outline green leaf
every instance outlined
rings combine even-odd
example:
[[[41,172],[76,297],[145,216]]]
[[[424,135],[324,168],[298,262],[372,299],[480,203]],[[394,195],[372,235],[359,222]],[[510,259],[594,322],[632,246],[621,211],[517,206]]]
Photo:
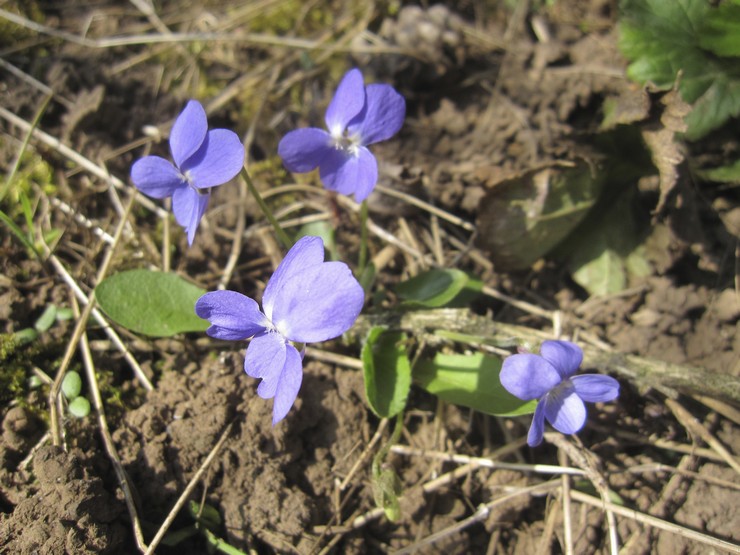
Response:
[[[574,280],[592,295],[605,295],[620,292],[628,286],[631,279],[641,278],[651,274],[651,268],[645,255],[645,250],[641,243],[642,236],[640,223],[634,213],[634,194],[623,194],[613,203],[606,212],[597,214],[576,231],[570,244],[573,249],[569,263],[569,267]]]
[[[42,314],[37,320],[34,325],[36,332],[43,333],[49,330],[54,323],[56,319],[57,311],[57,306],[53,305],[48,305]]]
[[[422,273],[398,284],[395,289],[400,298],[410,304],[423,306],[429,308],[436,308],[444,306],[454,299],[462,290],[468,282],[468,276],[465,272],[455,269],[433,269]]]
[[[701,177],[707,180],[723,183],[740,183],[740,159],[730,164],[724,166],[702,170],[698,172]]]
[[[62,383],[62,391],[67,400],[71,401],[78,397],[81,391],[82,385],[82,381],[80,376],[76,371],[71,371],[66,373]]]
[[[740,56],[740,1],[734,0],[734,2],[724,2],[709,11],[700,36],[700,46],[711,51],[720,56]]]
[[[208,322],[197,317],[194,311],[195,303],[206,291],[192,284],[175,274],[138,269],[118,273],[102,281],[96,288],[96,298],[103,311],[115,322],[132,331],[154,337],[166,337],[183,332],[203,332],[210,326]]]
[[[374,327],[370,331],[362,350],[361,357],[363,364],[365,389],[368,402],[371,409],[380,417],[389,418],[394,416],[404,409],[411,384],[411,367],[404,344],[407,338],[403,332],[388,331],[381,327]]]
[[[82,396],[78,396],[71,401],[68,406],[68,410],[71,415],[77,418],[83,418],[87,416],[90,412],[91,406],[89,402],[86,398]]]
[[[478,246],[488,250],[496,269],[502,271],[512,271],[526,269],[538,259],[548,253],[583,220],[598,198],[603,184],[603,172],[595,171],[595,167],[582,160],[569,167],[555,166],[528,171],[519,176],[499,183],[488,192],[481,203],[477,221],[479,229]]]
[[[391,465],[385,465],[376,473],[374,472],[372,478],[372,489],[375,502],[378,507],[382,508],[389,521],[396,522],[400,520],[401,514],[400,506],[398,498],[401,494],[402,490],[400,480]]]
[[[504,389],[499,380],[502,362],[499,358],[477,353],[466,355],[440,353],[432,360],[422,360],[415,366],[414,377],[421,386],[431,393],[448,402],[468,407],[490,415],[511,416],[533,413],[536,406],[536,401],[524,401],[512,395]]]
[[[723,124],[731,117],[740,115],[740,65],[735,58],[722,56],[737,55],[740,39],[734,30],[740,27],[740,21],[727,19],[736,16],[737,6],[726,5],[721,9],[712,7],[707,0],[622,0],[622,15],[620,22],[620,49],[631,62],[627,70],[628,77],[642,84],[650,83],[667,91],[677,82],[682,98],[687,102],[695,105],[695,110],[686,119],[688,125],[687,138],[694,140],[700,138]],[[721,55],[709,52],[707,48]]]

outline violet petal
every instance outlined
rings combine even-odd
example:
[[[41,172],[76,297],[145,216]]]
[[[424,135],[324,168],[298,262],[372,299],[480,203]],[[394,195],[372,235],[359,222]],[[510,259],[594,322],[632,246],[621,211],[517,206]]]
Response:
[[[320,167],[320,177],[326,188],[347,195],[354,194],[356,202],[361,202],[371,193],[377,182],[378,173],[377,162],[373,154],[366,148],[360,146],[356,156],[349,156],[342,151],[335,150],[325,157]]]
[[[184,174],[188,176],[193,186],[202,189],[213,187],[226,183],[240,172],[244,163],[244,147],[238,136],[232,131],[224,129],[215,129],[208,132],[200,148],[190,157],[181,164],[180,168]]]
[[[304,270],[322,263],[325,255],[323,242],[320,237],[310,236],[304,236],[293,245],[279,265],[268,282],[263,295],[262,304],[264,312],[271,321],[273,314],[273,308],[276,301],[283,294],[282,290],[286,282],[295,277],[300,278]]]
[[[275,392],[282,368],[285,362],[286,344],[284,338],[273,331],[256,334],[247,348],[244,367],[246,372],[250,377],[263,379],[258,388],[258,394],[263,398],[271,398]]]
[[[147,156],[136,161],[131,168],[131,177],[134,184],[140,191],[150,197],[158,199],[171,197],[176,189],[186,185],[183,177],[177,168],[170,162],[158,156]]]
[[[561,377],[554,367],[540,356],[532,354],[516,354],[508,357],[504,360],[499,378],[503,387],[513,395],[525,401],[541,398],[561,382]]]
[[[202,105],[197,100],[190,100],[175,121],[171,130],[169,139],[170,147],[176,165],[181,168],[184,162],[194,154],[201,146],[207,134],[207,118],[206,113]]]
[[[619,382],[612,377],[593,374],[585,374],[583,375],[573,376],[570,380],[576,392],[582,400],[589,402],[605,402],[613,400],[619,395]]]
[[[195,233],[202,217],[208,205],[210,194],[202,194],[188,186],[176,189],[173,195],[172,210],[178,223],[184,228],[187,234],[188,244],[192,245]]]
[[[364,292],[347,265],[341,262],[325,262],[325,263],[307,268],[300,273],[285,281],[279,296],[275,300],[272,315],[272,322],[288,340],[305,343],[319,342],[337,337],[349,329],[358,317],[364,303]]]
[[[305,128],[291,131],[282,138],[278,146],[278,153],[287,169],[296,173],[305,173],[311,171],[320,165],[325,156],[335,148],[331,146],[331,136],[325,130],[316,128]]]
[[[564,379],[574,374],[579,368],[583,359],[583,351],[579,346],[569,341],[555,340],[549,340],[542,343],[540,350],[540,355],[553,365]]]
[[[357,117],[347,126],[349,135],[359,134],[361,138],[361,144],[366,145],[389,139],[399,131],[403,124],[405,116],[405,99],[393,87],[383,84],[371,84],[366,87],[366,100],[367,106],[361,117]]]
[[[291,345],[287,345],[285,363],[282,370],[274,397],[272,425],[275,425],[285,417],[293,405],[297,397],[302,381],[303,374],[302,363],[302,358],[296,349]]]
[[[343,77],[337,88],[334,96],[327,109],[325,116],[325,121],[328,129],[331,134],[336,137],[341,136],[348,124],[355,116],[361,112],[365,104],[365,88],[362,73],[356,68],[347,72]]]
[[[556,389],[546,396],[543,400],[545,416],[555,429],[565,434],[571,434],[575,433],[581,429],[585,423],[586,419],[586,409],[582,400],[578,395],[573,387],[564,387]]]
[[[212,337],[224,340],[240,340],[245,339],[265,330],[269,323],[256,302],[252,299],[237,292],[225,290],[221,291],[208,292],[199,298],[195,305],[195,312],[200,318],[208,320],[211,324],[206,333]]]
[[[529,446],[532,447],[538,446],[542,442],[544,431],[545,409],[544,399],[537,404],[531,425],[528,434],[527,441]]]

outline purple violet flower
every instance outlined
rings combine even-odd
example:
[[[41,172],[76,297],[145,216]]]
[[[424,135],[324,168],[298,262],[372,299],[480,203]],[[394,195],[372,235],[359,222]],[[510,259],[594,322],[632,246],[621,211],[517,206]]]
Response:
[[[230,130],[218,129],[208,131],[206,111],[198,101],[190,100],[173,125],[170,135],[169,142],[174,164],[158,156],[147,156],[136,161],[131,168],[131,177],[134,184],[142,193],[157,199],[172,197],[172,209],[177,221],[186,231],[189,246],[191,245],[200,220],[208,205],[211,188],[227,182],[239,173],[244,164],[244,147],[238,136]]]
[[[619,395],[619,383],[613,378],[596,374],[574,375],[581,365],[583,357],[583,350],[575,344],[567,341],[546,341],[541,344],[540,355],[528,354],[514,354],[505,359],[500,374],[500,381],[504,388],[515,396],[523,400],[539,399],[527,438],[528,444],[533,447],[539,445],[543,438],[545,417],[559,432],[566,434],[576,433],[584,426],[586,418],[586,410],[584,402],[604,402],[613,400]]]
[[[316,128],[305,128],[292,131],[286,134],[278,145],[278,152],[288,170],[297,173],[306,173],[318,167],[321,180],[327,189],[346,195],[354,194],[359,203],[368,196],[376,185],[378,174],[377,160],[366,147],[371,144],[389,139],[401,129],[405,115],[405,99],[389,85],[379,84],[364,85],[362,73],[357,69],[351,69],[342,79],[333,98],[326,111],[325,120],[328,131]]]
[[[347,265],[341,262],[324,262],[324,246],[321,237],[306,236],[300,239],[288,252],[269,281],[263,294],[262,311],[254,300],[234,291],[219,291],[206,293],[196,302],[195,311],[198,316],[211,322],[206,334],[218,339],[241,340],[254,336],[247,349],[244,367],[249,376],[262,379],[256,391],[264,399],[274,398],[273,413],[273,425],[284,418],[294,403],[302,382],[302,354],[292,343],[304,344],[328,340],[339,336],[352,327],[364,304],[364,291]]]

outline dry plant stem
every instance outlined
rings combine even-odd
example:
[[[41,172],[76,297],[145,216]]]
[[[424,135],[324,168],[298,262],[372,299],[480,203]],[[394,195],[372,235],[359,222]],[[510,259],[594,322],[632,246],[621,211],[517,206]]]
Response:
[[[729,420],[740,426],[740,411],[726,403],[724,403],[715,399],[704,396],[696,395],[694,398],[709,408],[722,415]]]
[[[0,58],[0,66],[17,77],[33,86],[46,95],[51,95],[58,102],[68,109],[72,109],[75,104],[57,93],[51,88],[15,66]]]
[[[440,218],[471,232],[475,231],[475,226],[461,218],[427,203],[412,195],[378,184],[375,189],[386,195],[397,198],[439,217]]]
[[[671,399],[666,399],[666,404],[680,422],[687,430],[691,435],[701,438],[705,442],[730,466],[737,472],[740,473],[740,462],[728,451],[726,447],[709,432],[701,423],[696,420],[692,414],[679,403]]]
[[[373,437],[351,468],[346,476],[339,486],[339,491],[344,491],[356,472],[369,456],[375,445],[381,438],[384,431],[389,421],[386,417],[381,421]]]
[[[578,468],[550,465],[509,463],[494,461],[487,458],[472,457],[458,454],[451,454],[439,451],[430,451],[409,447],[402,445],[395,445],[391,447],[391,451],[395,454],[406,456],[415,456],[429,458],[446,462],[453,462],[459,464],[474,464],[482,468],[511,470],[521,472],[529,472],[542,474],[569,475],[582,476],[586,475],[586,471]]]
[[[714,397],[740,403],[740,378],[728,375],[710,372],[700,368],[670,363],[629,354],[608,352],[586,345],[582,347],[584,352],[583,368],[595,368],[603,372],[613,372],[640,385],[656,388],[666,392],[677,391]],[[391,312],[361,316],[347,335],[355,339],[363,338],[371,327],[381,325],[411,333],[428,341],[430,345],[438,345],[442,342],[433,334],[436,329],[461,332],[484,337],[494,344],[511,345],[513,339],[519,342],[538,343],[552,337],[551,333],[527,327],[497,322],[464,309],[436,309],[405,312]]]
[[[71,338],[49,393],[49,400],[52,442],[56,446],[62,446],[62,436],[60,426],[60,415],[61,411],[59,394],[64,376],[73,356],[94,307],[95,300],[93,291],[89,297],[89,301],[78,320]],[[100,282],[106,274],[117,245],[120,240],[128,215],[133,205],[134,194],[129,199],[124,216],[121,219],[114,235],[114,243],[109,246],[96,277],[96,284]]]
[[[103,403],[99,388],[94,364],[88,342],[87,335],[84,331],[80,338],[79,346],[85,368],[88,388],[92,397],[94,407],[96,411],[101,435],[106,452],[116,474],[117,479],[123,493],[128,512],[133,526],[135,540],[140,551],[146,550],[146,546],[134,499],[134,487],[130,482],[121,462],[112,439],[108,426]],[[72,306],[76,317],[80,317],[79,308],[74,295],[72,296]]]
[[[595,507],[610,511],[617,515],[629,518],[655,528],[679,535],[685,538],[690,539],[715,548],[724,550],[734,553],[740,553],[740,545],[716,538],[652,516],[641,512],[618,505],[612,503],[583,493],[578,491],[572,491],[571,496],[576,501],[588,504]]]
[[[316,41],[305,39],[285,37],[280,37],[270,34],[248,33],[239,32],[233,33],[210,32],[196,33],[172,33],[168,35],[156,34],[142,34],[108,38],[92,39],[70,33],[39,24],[0,8],[0,16],[16,24],[36,32],[67,41],[87,48],[111,48],[123,46],[186,42],[238,42],[248,44],[306,50],[329,50],[339,52],[345,52],[371,54],[396,54],[414,57],[414,54],[395,47],[388,46],[374,47],[350,46],[343,48],[338,48],[334,45],[324,45]]]
[[[574,552],[573,545],[572,522],[571,517],[571,496],[570,498],[571,488],[570,479],[568,475],[563,474],[561,477],[562,489],[561,488],[562,498],[563,526],[563,538],[565,555],[573,555]],[[567,466],[568,462],[568,456],[564,451],[560,450],[558,452],[559,463],[563,466]]]
[[[547,555],[551,553],[552,538],[554,534],[555,524],[560,513],[560,507],[556,502],[552,503],[548,503],[547,512],[544,529],[537,546],[536,555]]]
[[[480,522],[486,519],[490,513],[491,509],[504,504],[519,496],[540,493],[558,488],[560,484],[560,480],[554,480],[521,489],[503,496],[486,504],[479,506],[475,513],[469,517],[449,527],[428,536],[422,540],[395,552],[394,555],[403,555],[413,553],[425,546],[430,545],[444,538],[461,531],[476,523]]]
[[[256,188],[245,166],[243,167],[240,174],[246,183],[248,188],[261,210],[272,226],[278,238],[283,245],[285,249],[289,250],[293,245],[293,243],[282,228],[278,221],[275,218],[271,210],[269,209]]]
[[[131,190],[124,182],[118,178],[110,174],[103,168],[78,153],[54,137],[38,129],[34,129],[32,125],[17,116],[11,112],[0,106],[0,116],[25,132],[32,132],[34,138],[43,143],[74,163],[80,166],[90,173],[119,189],[124,190]],[[154,212],[160,217],[169,217],[168,213],[148,199],[142,195],[137,195],[137,202],[148,209]]]
[[[203,475],[209,467],[230,434],[233,425],[233,421],[227,425],[218,441],[214,446],[186,487],[168,515],[162,524],[146,550],[144,555],[152,555],[167,532],[179,512],[185,504]]]
[[[132,369],[136,377],[144,388],[150,391],[154,388],[146,375],[136,360],[118,335],[113,329],[107,320],[99,310],[93,308],[91,313],[93,318],[97,321],[111,341],[122,354]],[[86,305],[90,303],[88,298],[61,262],[53,254],[48,257],[48,260],[72,290],[79,301]]]
[[[94,234],[106,243],[111,244],[114,242],[113,237],[100,227],[84,216],[84,215],[77,212],[69,205],[56,197],[51,197],[49,200],[52,206],[58,209],[65,214],[72,217],[77,223],[88,229]]]

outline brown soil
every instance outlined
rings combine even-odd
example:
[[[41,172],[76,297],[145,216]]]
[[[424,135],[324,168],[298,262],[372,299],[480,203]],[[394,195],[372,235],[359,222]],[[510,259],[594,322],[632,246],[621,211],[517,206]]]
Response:
[[[601,121],[600,103],[633,87],[624,76],[625,63],[617,50],[614,1],[559,2],[535,12],[486,8],[463,1],[393,16],[377,12],[368,25],[391,45],[414,46],[417,57],[358,54],[331,58],[332,75],[319,69],[301,72],[300,59],[279,49],[217,44],[181,75],[174,66],[199,54],[149,45],[158,57],[136,62],[142,47],[93,48],[54,38],[43,54],[28,30],[1,39],[9,62],[57,91],[38,127],[124,180],[140,148],[130,146],[145,125],[165,125],[197,87],[198,75],[212,87],[236,83],[237,92],[213,113],[212,126],[256,126],[250,154],[259,188],[270,189],[265,179],[289,181],[274,159],[278,139],[293,126],[318,123],[336,79],[350,63],[363,67],[368,80],[394,83],[408,100],[407,122],[398,138],[375,147],[383,186],[411,193],[481,226],[498,215],[483,211],[481,201],[507,179],[556,162],[593,159],[592,138]],[[304,386],[287,420],[271,427],[271,404],[255,396],[256,383],[242,372],[244,345],[209,341],[195,335],[160,341],[124,335],[129,348],[156,385],[147,395],[132,378],[127,364],[98,328],[89,329],[116,450],[135,490],[135,502],[146,541],[150,540],[227,427],[230,435],[190,498],[216,508],[222,521],[217,534],[237,549],[252,553],[383,553],[402,549],[442,531],[447,532],[418,553],[526,553],[563,551],[565,543],[561,497],[553,493],[516,496],[470,525],[448,530],[476,513],[478,507],[520,487],[542,483],[548,476],[474,467],[427,493],[422,486],[460,465],[419,456],[390,456],[403,485],[402,517],[396,524],[375,513],[368,456],[355,466],[381,424],[366,405],[361,371],[306,356]],[[463,255],[446,242],[445,262],[469,270],[506,294],[564,314],[564,331],[624,352],[740,377],[740,311],[734,281],[737,234],[737,191],[691,188],[688,174],[651,229],[652,274],[620,295],[592,299],[568,277],[562,259],[547,257],[525,270],[510,269],[495,259],[485,238]],[[599,473],[623,505],[728,542],[740,543],[738,474],[665,404],[665,391],[641,388],[624,379],[618,402],[590,408],[589,425],[566,448],[556,441],[533,450],[505,448],[525,435],[530,418],[498,419],[440,403],[420,389],[412,389],[401,443],[416,448],[514,462],[557,464],[567,452],[570,464]],[[27,390],[0,409],[0,552],[27,554],[136,553],[130,515],[94,417],[65,420],[65,449],[48,446],[46,390]],[[0,322],[5,333],[31,326],[49,302],[69,306],[68,287],[50,266],[36,262],[10,233],[1,235]],[[173,229],[173,270],[213,290],[229,257],[241,199],[235,186],[218,188],[194,246],[188,250],[180,229]],[[104,1],[88,8],[65,2],[54,8],[36,1],[19,12],[52,28],[78,33],[90,22],[90,37],[150,32],[147,20],[130,5]],[[106,182],[71,168],[55,150],[32,139],[31,146],[51,165],[57,197],[92,223],[112,233],[118,220]],[[104,251],[93,230],[45,200],[37,208],[39,230],[64,229],[55,252],[88,292]],[[259,298],[279,250],[268,234],[254,228],[258,210],[246,203],[248,236],[228,288]],[[715,548],[629,518],[617,517],[617,532],[625,553],[706,553]],[[429,214],[377,191],[369,199],[372,220],[401,237],[405,228],[425,253],[434,252]],[[158,219],[137,206],[113,270],[161,264]],[[603,510],[573,501],[571,513],[574,553],[607,553],[610,545]],[[677,400],[733,454],[740,453],[737,412],[683,395]],[[162,2],[157,12],[173,29],[203,31],[228,19],[217,3]],[[318,187],[303,200],[331,210],[341,255],[349,260],[357,256],[357,219]],[[18,361],[54,375],[74,326],[61,322]],[[4,72],[0,105],[30,122],[44,95],[36,84]],[[477,313],[493,313],[497,320],[547,329],[551,324],[497,300],[476,300]],[[385,268],[382,286],[415,272],[418,262],[397,252]],[[4,120],[0,159],[9,167],[24,134]],[[157,553],[205,553],[205,541],[200,533],[158,548]],[[239,106],[255,102],[254,81],[238,81],[246,67],[271,95],[259,115]],[[659,200],[654,181],[640,182],[642,207],[647,215]],[[334,341],[321,349],[357,358],[359,346]],[[176,533],[194,525],[184,509],[169,529]],[[459,229],[442,226],[446,235],[468,242]],[[571,487],[593,494],[591,485],[574,478]],[[536,40],[532,28],[543,23],[547,37]],[[277,86],[271,79],[271,63],[282,70]],[[374,238],[373,255],[385,246]]]

